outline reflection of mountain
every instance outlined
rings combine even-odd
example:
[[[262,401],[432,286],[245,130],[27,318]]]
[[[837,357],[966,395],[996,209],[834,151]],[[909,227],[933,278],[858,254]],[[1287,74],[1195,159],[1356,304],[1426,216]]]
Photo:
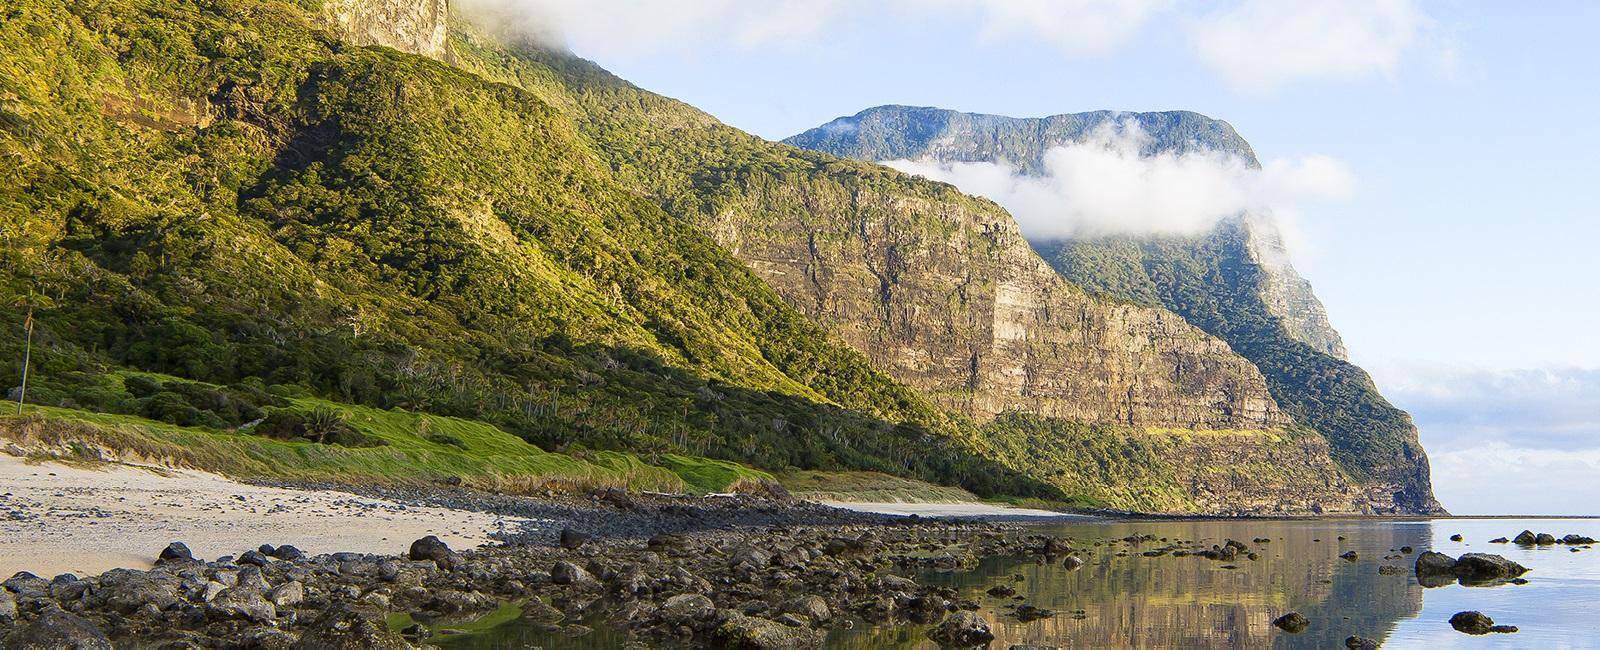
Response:
[[[1093,539],[1114,538],[1140,532],[1212,545],[1230,537],[1247,542],[1255,536],[1271,537],[1272,542],[1259,546],[1260,560],[1239,559],[1234,570],[1221,568],[1228,563],[1192,557],[1141,557],[1137,552],[1165,545],[1159,542],[1145,543],[1125,557],[1114,556],[1125,544],[1097,548],[1080,571],[1009,558],[990,559],[969,573],[929,575],[929,580],[957,588],[980,601],[997,637],[991,648],[1025,644],[1104,648],[1125,647],[1342,647],[1343,639],[1352,634],[1380,639],[1401,619],[1420,612],[1423,591],[1404,575],[1379,575],[1379,564],[1409,564],[1409,560],[1382,561],[1390,548],[1427,543],[1408,527],[1389,525],[1332,525],[1314,522],[1162,522],[1074,528],[1085,546]],[[930,647],[920,628],[853,630],[830,639],[848,647]],[[1004,615],[1004,601],[981,595],[994,584],[1012,584],[1032,604],[1058,611],[1056,617],[1025,623]],[[1297,610],[1313,622],[1307,632],[1288,636],[1270,625],[1274,617]],[[1336,557],[1345,550],[1356,550],[1361,558],[1353,564]],[[1082,608],[1087,616],[1079,621],[1071,613]],[[1351,539],[1339,543],[1340,533]]]

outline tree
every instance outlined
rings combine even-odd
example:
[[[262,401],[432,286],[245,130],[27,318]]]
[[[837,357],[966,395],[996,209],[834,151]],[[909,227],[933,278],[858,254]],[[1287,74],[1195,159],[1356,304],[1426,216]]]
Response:
[[[22,376],[17,405],[17,414],[21,415],[26,396],[31,358],[31,340],[34,329],[34,312],[36,308],[42,309],[50,307],[50,302],[47,297],[36,294],[30,289],[26,296],[17,296],[11,301],[13,306],[26,309],[23,325],[25,336],[24,358],[22,365]]]

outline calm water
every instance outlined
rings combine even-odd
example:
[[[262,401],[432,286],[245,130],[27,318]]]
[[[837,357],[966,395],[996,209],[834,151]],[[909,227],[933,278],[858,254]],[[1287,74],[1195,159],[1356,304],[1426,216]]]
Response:
[[[1248,647],[1343,648],[1343,638],[1355,634],[1383,641],[1386,648],[1600,648],[1600,547],[1575,553],[1565,546],[1526,548],[1487,541],[1528,529],[1560,536],[1571,533],[1600,538],[1600,520],[1443,520],[1408,522],[1378,521],[1122,522],[1044,526],[1049,532],[1076,538],[1079,545],[1141,533],[1208,544],[1267,537],[1271,543],[1251,546],[1262,555],[1258,561],[1221,562],[1198,558],[1142,557],[1138,551],[1163,545],[1152,542],[1122,558],[1113,553],[1127,546],[1100,547],[1077,572],[1020,559],[995,558],[966,573],[920,573],[921,580],[954,587],[981,603],[997,637],[992,648],[1029,644],[1069,647]],[[1531,568],[1526,585],[1422,588],[1410,573],[1415,554],[1392,560],[1382,558],[1405,545],[1457,555],[1468,552],[1498,553]],[[514,624],[449,647],[615,647],[626,637],[599,625],[592,635],[575,639],[548,636],[526,626]],[[933,648],[921,626],[863,626],[830,634],[829,647],[862,648]],[[1024,623],[1005,615],[1005,601],[984,594],[991,585],[1011,584],[1032,604],[1058,611],[1055,617]],[[1474,637],[1454,631],[1447,622],[1452,613],[1469,609],[1482,611],[1499,623],[1520,626],[1520,633]],[[1288,635],[1270,624],[1274,617],[1296,610],[1312,621],[1308,631]],[[1385,564],[1405,567],[1402,575],[1381,575],[1377,569]],[[1351,549],[1360,555],[1354,563],[1337,557]],[[1462,542],[1448,541],[1453,533],[1465,536]]]

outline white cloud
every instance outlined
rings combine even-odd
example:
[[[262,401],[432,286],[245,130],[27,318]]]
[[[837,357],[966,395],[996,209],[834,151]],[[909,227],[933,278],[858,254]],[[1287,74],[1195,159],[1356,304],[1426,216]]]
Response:
[[[1462,449],[1429,450],[1436,497],[1454,514],[1585,515],[1600,515],[1600,481],[1595,480],[1600,474],[1600,449],[1565,451],[1521,448],[1498,442]]]
[[[1353,191],[1354,178],[1340,162],[1323,156],[1270,161],[1259,170],[1233,154],[1214,151],[1141,155],[1149,138],[1132,120],[1102,125],[1081,142],[1054,148],[1044,153],[1044,174],[1029,176],[1010,164],[896,160],[883,163],[902,171],[953,184],[969,193],[985,196],[1007,208],[1030,238],[1045,239],[1071,236],[1138,233],[1191,234],[1205,230],[1224,218],[1246,212],[1261,213],[1292,212],[1296,203],[1307,200],[1344,198]]]
[[[1170,4],[1165,0],[945,0],[949,4],[963,6],[979,15],[982,37],[989,41],[1001,41],[1020,36],[1040,39],[1071,55],[1105,54],[1125,42],[1155,15]]]
[[[1411,0],[1245,0],[1231,7],[1201,16],[1191,26],[1191,39],[1199,57],[1236,89],[1256,93],[1267,92],[1287,83],[1310,78],[1352,79],[1376,75],[1393,77],[1406,55],[1425,49],[1442,62],[1454,60],[1454,53],[1438,35],[1431,21]]]

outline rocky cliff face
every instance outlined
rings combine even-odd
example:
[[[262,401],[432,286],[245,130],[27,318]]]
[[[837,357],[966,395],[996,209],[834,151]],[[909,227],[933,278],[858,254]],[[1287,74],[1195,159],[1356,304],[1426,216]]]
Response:
[[[448,0],[325,0],[323,7],[324,15],[342,31],[346,40],[358,45],[377,45],[441,60],[448,58],[449,13]]]
[[[1428,465],[1408,416],[1385,401],[1364,371],[1345,361],[1346,349],[1309,284],[1295,272],[1275,224],[1263,215],[1239,215],[1198,236],[1121,237],[1033,242],[1035,248],[1067,279],[1094,292],[1171,309],[1191,323],[1223,339],[1263,371],[1276,401],[1297,421],[1315,428],[1330,442],[1328,453],[1356,482],[1377,512],[1438,512],[1431,494]],[[1028,119],[965,114],[935,109],[890,106],[871,109],[789,138],[790,143],[866,160],[911,159],[975,162],[1008,162],[1026,173],[1042,173],[1042,156],[1049,148],[1080,141],[1105,123],[1133,121],[1147,133],[1146,152],[1225,151],[1258,166],[1251,147],[1226,123],[1188,112],[1150,113],[1097,112]]]
[[[1063,280],[1033,252],[1009,216],[991,204],[945,192],[946,196],[919,195],[917,183],[902,183],[903,190],[752,177],[710,217],[708,226],[716,239],[748,264],[792,304],[868,355],[877,365],[951,409],[983,419],[1012,410],[1079,421],[1192,428],[1268,428],[1286,423],[1256,369],[1218,340],[1163,309],[1095,298]]]

